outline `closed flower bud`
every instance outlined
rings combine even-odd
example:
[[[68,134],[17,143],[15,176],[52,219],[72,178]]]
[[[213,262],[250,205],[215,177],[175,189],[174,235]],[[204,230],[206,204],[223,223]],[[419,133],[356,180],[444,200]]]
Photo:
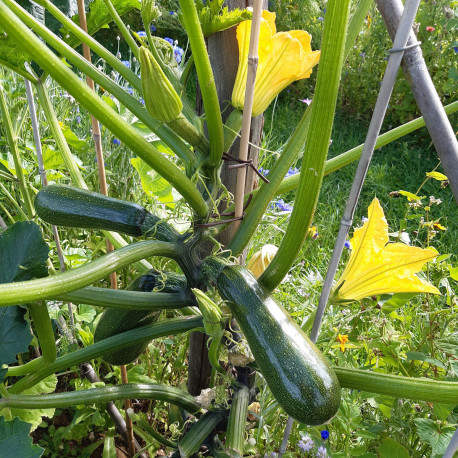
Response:
[[[256,278],[260,277],[274,257],[278,250],[276,246],[268,244],[264,246],[263,245],[262,249],[255,253],[250,259],[247,264],[247,268],[251,271]]]
[[[142,46],[140,52],[141,77],[143,94],[146,107],[151,116],[159,121],[167,123],[175,120],[180,116],[183,106],[181,99],[164,73],[162,69],[152,54],[147,48]]]
[[[219,336],[222,330],[221,319],[222,314],[220,308],[203,292],[197,288],[193,288],[192,290],[195,296],[204,319],[204,326],[206,334],[213,337]]]
[[[156,4],[155,0],[142,0],[141,5],[141,14],[144,25],[148,27],[150,23],[159,18],[162,14]]]

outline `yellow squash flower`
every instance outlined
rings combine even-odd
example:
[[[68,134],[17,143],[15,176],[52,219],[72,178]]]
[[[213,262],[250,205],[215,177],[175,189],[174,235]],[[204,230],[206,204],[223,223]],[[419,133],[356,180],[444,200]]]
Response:
[[[278,248],[274,245],[266,244],[257,252],[251,257],[247,264],[247,269],[251,271],[256,278],[260,277],[270,263],[277,252]]]
[[[352,301],[379,294],[424,292],[436,294],[440,294],[439,290],[428,282],[416,276],[415,273],[420,271],[425,263],[435,258],[438,254],[430,250],[414,247],[399,243],[389,243],[388,230],[388,225],[379,201],[375,198],[369,207],[368,219],[361,228],[356,229],[350,243],[352,247],[352,252],[348,263],[342,275],[331,293],[330,302],[335,303]]]
[[[307,78],[311,75],[312,69],[318,63],[320,56],[320,51],[311,51],[311,35],[304,31],[298,30],[276,33],[275,18],[275,13],[263,10],[260,30],[258,54],[259,57],[255,85],[252,116],[256,116],[262,113],[279,93],[282,90],[294,81]],[[239,49],[239,66],[232,96],[232,103],[237,108],[243,110],[247,75],[248,53],[252,21],[244,21],[237,26],[237,37]]]

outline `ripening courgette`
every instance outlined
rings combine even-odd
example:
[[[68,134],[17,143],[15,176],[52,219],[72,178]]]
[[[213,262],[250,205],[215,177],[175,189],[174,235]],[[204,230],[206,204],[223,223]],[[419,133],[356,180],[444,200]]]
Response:
[[[52,185],[42,189],[35,197],[35,208],[40,218],[49,223],[60,226],[74,227],[86,229],[98,229],[118,232],[133,236],[147,235],[158,240],[172,242],[176,241],[179,235],[171,226],[139,205],[105,196],[101,194],[68,186]]]
[[[320,425],[331,419],[336,413],[340,403],[341,389],[337,378],[332,368],[321,353],[280,305],[257,282],[254,276],[243,266],[230,266],[217,258],[207,258],[202,267],[202,275],[214,282],[221,297],[228,302],[229,307],[245,336],[255,359],[272,393],[285,412],[297,420],[310,425]]]
[[[154,323],[158,318],[160,312],[144,310],[134,310],[114,308],[107,308],[102,315],[95,330],[94,337],[94,342],[98,342],[102,340],[132,329]],[[186,297],[187,282],[184,276],[173,272],[161,272],[153,269],[138,277],[129,285],[127,289],[135,291],[151,292],[155,290],[167,293],[183,293],[183,297]],[[127,347],[114,353],[110,353],[103,356],[103,359],[110,364],[115,365],[129,364],[139,357],[147,347],[148,343],[146,342]]]

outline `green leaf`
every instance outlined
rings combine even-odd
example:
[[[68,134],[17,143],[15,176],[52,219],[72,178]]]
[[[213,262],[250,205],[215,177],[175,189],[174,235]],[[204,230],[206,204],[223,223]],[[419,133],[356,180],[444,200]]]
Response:
[[[450,277],[456,281],[458,281],[458,266],[454,267],[449,267]]]
[[[197,6],[199,18],[204,36],[207,37],[215,33],[229,28],[241,22],[252,18],[252,11],[236,9],[229,11],[227,6],[223,8],[224,0],[208,0],[204,6],[202,2],[197,2]]]
[[[445,426],[441,427],[431,419],[422,418],[414,419],[417,427],[417,434],[421,440],[431,445],[432,449],[432,456],[438,455],[442,455],[445,451],[454,433],[454,428],[450,426]]]
[[[15,417],[12,421],[6,421],[4,417],[0,417],[0,445],[1,455],[7,457],[36,458],[41,457],[44,452],[44,449],[32,443],[32,439],[29,435],[30,429],[30,425]]]
[[[24,317],[26,310],[17,306],[12,306],[8,307],[4,307],[0,309],[0,368],[3,364],[7,365],[16,362],[16,355],[27,351],[32,338],[29,325]],[[0,381],[2,381],[8,369],[0,369]]]
[[[15,281],[22,281],[47,276],[48,273],[46,261],[48,257],[49,249],[48,245],[44,241],[39,226],[32,222],[18,222],[4,231],[0,236],[0,283],[7,283]]]
[[[52,418],[55,410],[54,408],[46,409],[16,409],[10,408],[12,416],[17,417],[26,422],[32,425],[31,428],[32,431],[38,427],[42,421],[42,417]],[[57,384],[57,377],[53,374],[32,387],[23,391],[22,394],[27,395],[45,394],[54,392]]]
[[[450,354],[456,358],[458,358],[458,334],[454,334],[443,338],[436,340],[435,341],[436,346],[446,353]]]
[[[398,309],[408,303],[411,299],[418,294],[406,293],[397,293],[392,295],[390,299],[383,303],[382,304],[382,310],[385,314],[389,314],[394,311]]]
[[[59,123],[63,134],[68,144],[71,148],[77,152],[84,153],[86,150],[87,146],[87,142],[88,141],[79,139],[77,135],[67,126],[61,123]]]
[[[113,20],[109,11],[103,0],[93,0],[89,6],[89,12],[86,17],[87,21],[87,29],[89,34],[92,35],[100,29],[104,27]],[[133,9],[141,10],[141,2],[138,0],[111,0],[114,7],[120,16],[124,15]],[[73,47],[77,46],[80,42],[68,29],[62,28],[61,32],[68,44]],[[77,14],[71,18],[77,24],[79,24],[79,17]]]
[[[444,174],[437,172],[429,172],[425,174],[427,175],[426,176],[434,179],[440,181],[446,181],[449,179]]]
[[[163,178],[158,174],[140,158],[132,158],[131,163],[137,171],[140,177],[143,190],[148,196],[155,197],[161,202],[166,203],[168,207],[174,208],[174,201],[172,193],[172,187],[168,181]]]
[[[406,197],[407,197],[408,201],[420,201],[424,198],[422,197],[420,197],[415,194],[406,191],[400,190],[399,189],[398,193]]]
[[[87,322],[91,323],[93,320],[96,314],[96,312],[92,306],[85,304],[80,304],[74,315],[77,322]]]
[[[455,406],[456,405],[448,404],[434,403],[433,406],[433,414],[441,420],[446,420],[450,413],[454,410]]]
[[[379,454],[380,458],[409,458],[409,453],[407,449],[401,444],[390,438],[386,438],[382,443],[379,450]]]
[[[0,234],[0,284],[5,283],[28,280],[34,277],[42,277],[48,274],[46,262],[48,255],[49,249],[42,237],[40,229],[34,222],[18,222]],[[16,306],[0,308],[0,366],[16,362],[16,354],[28,351],[28,346],[32,338],[29,325],[24,317],[26,310]],[[0,382],[3,378],[7,369],[0,369]]]

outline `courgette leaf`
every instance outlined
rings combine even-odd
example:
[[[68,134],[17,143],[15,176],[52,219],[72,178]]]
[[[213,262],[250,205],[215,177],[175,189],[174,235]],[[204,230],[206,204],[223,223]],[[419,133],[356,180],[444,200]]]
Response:
[[[32,439],[29,435],[31,425],[15,418],[11,421],[7,421],[2,417],[0,417],[0,449],[3,456],[7,457],[38,458],[42,456],[44,452],[44,449],[32,443]]]
[[[24,281],[36,277],[43,277],[48,274],[46,262],[48,256],[49,248],[43,239],[39,226],[32,222],[18,222],[0,234],[0,284],[18,281]],[[0,307],[0,368],[5,364],[15,363],[17,354],[27,351],[32,338],[29,325],[24,317],[26,310],[17,306]],[[2,381],[7,369],[0,369],[0,382]]]

